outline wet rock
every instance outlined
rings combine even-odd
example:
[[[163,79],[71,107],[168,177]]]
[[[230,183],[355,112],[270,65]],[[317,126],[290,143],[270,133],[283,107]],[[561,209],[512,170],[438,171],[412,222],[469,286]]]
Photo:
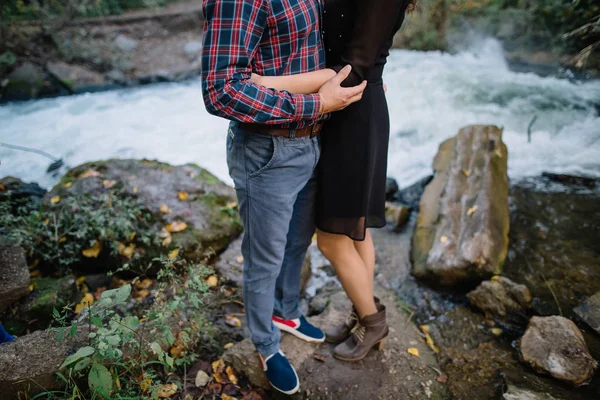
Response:
[[[396,193],[398,192],[399,188],[397,181],[395,179],[388,177],[386,180],[386,190],[385,192],[387,201],[391,201]]]
[[[112,69],[105,74],[105,79],[111,82],[118,84],[126,84],[128,81],[128,79],[124,72],[118,69]],[[128,70],[128,67],[123,69]]]
[[[103,75],[84,66],[70,64],[60,61],[50,62],[46,65],[47,71],[72,93],[77,93],[97,87],[100,87],[105,84]]]
[[[120,34],[115,38],[114,42],[117,47],[122,51],[128,53],[132,52],[133,51],[137,48],[138,42],[137,40],[128,37],[122,34]]]
[[[38,66],[29,62],[25,62],[16,68],[6,77],[7,82],[2,91],[2,97],[9,99],[26,99],[39,96],[46,91],[44,86],[46,81],[46,77],[42,69]]]
[[[151,231],[158,237],[161,229],[174,222],[184,222],[188,225],[184,230],[171,234],[172,242],[169,247],[161,246],[160,240],[144,249],[147,256],[152,257],[176,247],[181,249],[180,255],[193,262],[202,261],[207,257],[219,253],[241,232],[242,226],[235,205],[235,194],[233,189],[222,182],[206,170],[194,164],[175,166],[155,161],[141,160],[112,160],[91,162],[70,170],[45,198],[47,202],[54,196],[59,195],[61,199],[79,195],[100,196],[117,189],[124,195],[136,197],[150,214]],[[93,176],[86,177],[85,172],[94,171]],[[188,195],[183,198],[178,197],[179,191]],[[71,187],[65,187],[65,182],[71,182]],[[161,206],[167,209],[167,213],[161,211]]]
[[[485,313],[486,317],[490,319],[497,319],[509,322],[513,322],[520,324],[527,322],[527,310],[531,307],[532,297],[528,288],[524,285],[518,284],[507,278],[499,276],[494,279],[482,282],[476,289],[466,294],[471,303]]]
[[[508,201],[507,150],[502,140],[502,131],[494,126],[470,126],[460,130],[458,135],[442,143],[434,161],[435,177],[427,186],[419,204],[419,213],[413,241],[412,255],[414,275],[440,285],[452,286],[465,282],[482,280],[499,273],[507,253],[509,224]]]
[[[547,172],[543,172],[542,176],[552,181],[568,185],[578,185],[587,187],[591,189],[595,188],[599,184],[600,180],[599,178],[590,177],[586,176],[578,176],[563,174],[558,174]]]
[[[520,388],[512,385],[507,385],[506,391],[503,395],[503,400],[558,400],[549,393],[543,393],[527,389]]]
[[[587,299],[577,307],[574,310],[575,314],[579,317],[585,322],[600,335],[600,292],[599,292]]]
[[[46,190],[41,187],[36,183],[26,183],[17,178],[9,177],[11,176],[0,179],[0,184],[4,189],[0,191],[0,202],[5,196],[10,195],[12,199],[33,198],[41,199],[46,194]]]
[[[425,190],[426,186],[430,183],[434,176],[427,176],[410,186],[400,190],[393,196],[393,201],[398,203],[407,205],[412,208],[418,207],[421,198]]]
[[[23,297],[29,295],[29,271],[23,249],[17,246],[0,245],[0,312],[4,311],[11,304]]]
[[[0,345],[0,383],[1,391],[0,396],[1,400],[15,400],[26,397],[25,393],[30,396],[45,391],[58,390],[64,387],[64,381],[55,376],[59,367],[67,356],[73,353],[80,347],[84,345],[87,339],[87,332],[86,328],[80,328],[74,338],[68,336],[59,342],[53,332],[47,331],[38,331],[18,338],[14,341]]]
[[[518,343],[519,350],[522,361],[529,365],[537,371],[547,373],[557,379],[577,385],[582,385],[591,379],[597,366],[597,362],[593,359],[588,350],[581,332],[573,322],[563,317],[557,316],[549,317],[532,317],[525,333]]]
[[[393,203],[389,202],[386,202],[386,220],[391,223],[394,229],[398,230],[402,228],[406,225],[410,218],[410,209],[406,206]]]

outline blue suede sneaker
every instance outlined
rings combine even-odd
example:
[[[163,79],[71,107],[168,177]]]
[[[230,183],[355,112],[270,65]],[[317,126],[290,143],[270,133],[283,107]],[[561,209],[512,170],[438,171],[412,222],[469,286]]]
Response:
[[[263,360],[262,356],[259,357],[268,380],[273,388],[285,394],[290,395],[296,393],[299,389],[299,379],[295,370],[281,350],[267,357]]]
[[[272,319],[274,324],[282,331],[288,332],[297,337],[308,342],[315,343],[320,343],[325,341],[325,334],[318,328],[308,322],[303,315],[299,319],[287,320],[273,315]]]

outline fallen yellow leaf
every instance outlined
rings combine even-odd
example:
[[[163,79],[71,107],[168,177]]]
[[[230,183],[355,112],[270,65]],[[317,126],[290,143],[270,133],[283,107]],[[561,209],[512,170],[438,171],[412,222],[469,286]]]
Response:
[[[501,277],[499,275],[496,275],[492,276],[491,280],[497,280]]]
[[[477,212],[478,206],[476,205],[468,209],[467,214],[467,215],[471,216],[476,210]]]
[[[31,272],[30,275],[31,278],[36,278],[41,276],[41,272],[39,270],[35,270]]]
[[[161,238],[165,238],[169,236],[170,236],[170,234],[164,226],[159,233],[159,237]]]
[[[99,172],[92,169],[88,169],[88,170],[79,176],[79,178],[83,178],[94,177],[100,176],[100,174]]]
[[[496,336],[498,336],[502,335],[503,331],[501,328],[498,328],[496,327],[491,329],[492,333]]]
[[[175,249],[170,252],[169,251],[168,257],[169,259],[173,259],[177,257],[179,253],[179,249]]]
[[[93,304],[94,300],[94,296],[90,293],[86,293],[80,303],[76,305],[75,310],[75,314],[80,314],[83,310],[84,308],[89,306]]]
[[[5,191],[6,189],[6,187],[2,184],[0,184],[0,191]]]
[[[172,210],[164,203],[160,205],[160,211],[165,214],[168,214],[172,212]]]
[[[227,366],[226,369],[226,373],[228,377],[229,380],[235,385],[237,385],[238,381],[238,379],[232,367],[231,366]]]
[[[139,189],[139,186],[135,186],[133,189],[133,193],[135,194],[138,193]]]
[[[122,243],[118,242],[117,244],[119,251],[119,255],[120,255],[129,259],[132,257],[135,250],[135,244],[132,243],[127,246],[126,246]]]
[[[68,182],[64,184],[65,189],[66,188],[70,188],[71,187],[73,183],[72,182]]]
[[[151,286],[153,282],[152,279],[144,279],[140,281],[137,281],[136,283],[136,287],[140,289],[147,289]]]
[[[241,255],[237,257],[236,260],[239,264],[242,264],[243,262],[243,255],[242,257]]]
[[[219,360],[214,361],[211,365],[214,373],[219,373],[224,371],[225,367],[225,365],[222,359],[217,359]]]
[[[180,191],[179,190],[178,195],[179,200],[184,201],[186,201],[188,198],[188,193],[184,191]]]
[[[82,255],[87,258],[97,258],[102,249],[102,245],[99,241],[95,241],[93,246],[91,248],[85,249],[82,251]]]
[[[142,289],[144,290],[138,290],[135,297],[136,300],[141,301],[147,297],[148,297],[150,293],[148,290]]]
[[[241,327],[242,325],[241,321],[235,316],[228,314],[226,314],[225,317],[225,321],[227,325],[234,327]]]
[[[227,393],[222,393],[221,395],[221,399],[224,400],[235,400],[237,399],[231,396],[226,394]],[[237,384],[237,382],[233,382],[231,383]]]
[[[58,242],[61,243],[63,243],[67,241],[67,238],[65,237],[61,237]]]
[[[467,177],[469,177],[471,175],[471,171],[470,170],[462,169],[462,173]]]
[[[60,196],[57,195],[57,196],[52,197],[50,201],[52,205],[53,204],[58,204],[56,203],[60,202]]]
[[[440,349],[436,346],[432,338],[429,333],[429,326],[427,325],[421,325],[420,328],[423,332],[424,333],[427,345],[436,353],[439,353]]]
[[[218,280],[216,276],[214,275],[210,275],[206,280],[207,285],[211,287],[213,287],[217,286],[218,282]]]
[[[173,396],[177,391],[178,390],[177,385],[176,385],[172,383],[168,384],[164,384],[159,388],[158,393],[159,398],[169,398]]]
[[[172,237],[170,236],[166,236],[168,237],[164,238],[161,244],[163,247],[167,247],[172,241]]]
[[[33,283],[29,285],[29,290],[30,292],[34,291],[36,285],[34,284],[36,283]]]
[[[104,180],[103,182],[103,186],[106,188],[111,188],[117,184],[116,180]]]
[[[234,345],[235,344],[231,342],[226,344],[222,347],[226,350],[232,348]]]
[[[175,233],[180,232],[186,229],[188,225],[184,222],[180,221],[176,221],[169,224],[166,226],[166,230],[171,233]]]
[[[409,348],[408,347],[407,352],[410,354],[417,357],[421,357],[419,355],[419,352],[417,348]]]
[[[129,237],[129,241],[133,241],[136,236],[136,232],[135,231],[131,233]]]
[[[440,238],[440,242],[443,243],[447,243],[448,241],[448,237],[446,236],[441,236]]]

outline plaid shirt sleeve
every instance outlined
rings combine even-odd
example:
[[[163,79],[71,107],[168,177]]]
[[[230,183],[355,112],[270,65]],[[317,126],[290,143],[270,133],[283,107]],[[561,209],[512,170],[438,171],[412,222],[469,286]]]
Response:
[[[251,62],[258,49],[269,16],[268,1],[262,0],[204,0],[203,9],[205,18],[204,41],[202,56],[202,88],[204,100],[207,109],[211,114],[246,123],[279,124],[318,118],[322,100],[318,94],[303,95],[270,89],[256,85],[249,81],[252,71]]]

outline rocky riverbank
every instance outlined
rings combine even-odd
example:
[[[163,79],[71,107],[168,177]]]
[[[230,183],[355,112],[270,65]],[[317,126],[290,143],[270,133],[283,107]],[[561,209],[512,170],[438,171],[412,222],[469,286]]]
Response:
[[[498,127],[476,126],[463,128],[458,136],[443,144],[434,164],[435,176],[400,191],[391,179],[388,185],[389,227],[373,231],[377,255],[375,292],[388,305],[390,336],[385,349],[353,364],[335,360],[327,343],[316,347],[284,334],[281,346],[297,368],[303,384],[297,399],[406,399],[588,399],[600,396],[600,377],[596,373],[600,350],[596,304],[600,287],[599,237],[600,196],[598,180],[550,174],[506,185],[506,152]],[[173,166],[149,160],[109,160],[85,164],[69,171],[50,192],[10,177],[0,180],[0,219],[2,223],[0,257],[1,322],[19,339],[0,346],[0,369],[1,399],[15,399],[18,391],[35,392],[71,390],[74,383],[98,392],[181,399],[216,396],[227,399],[281,398],[269,391],[248,334],[241,297],[241,254],[238,237],[241,229],[232,189],[196,165]],[[304,310],[317,325],[328,326],[344,320],[350,305],[332,271],[313,244],[303,272]],[[56,371],[66,372],[75,367],[75,381],[59,379]]]

